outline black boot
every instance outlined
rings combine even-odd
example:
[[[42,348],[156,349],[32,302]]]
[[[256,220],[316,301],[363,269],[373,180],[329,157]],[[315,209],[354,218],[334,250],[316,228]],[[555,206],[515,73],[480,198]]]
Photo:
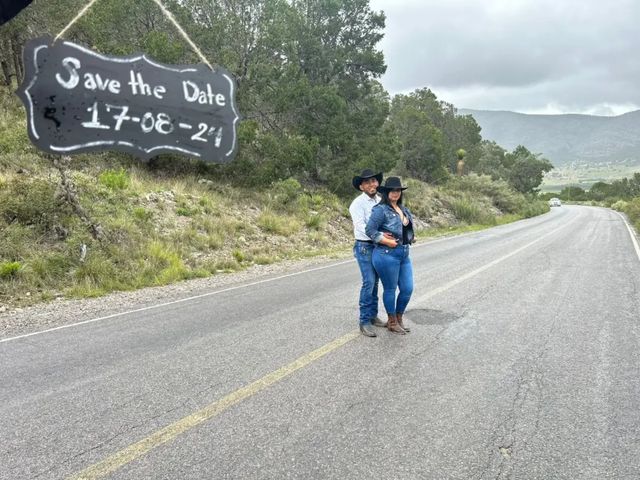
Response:
[[[377,337],[377,335],[371,325],[365,324],[360,324],[360,331],[364,336],[371,337]]]
[[[372,318],[372,324],[377,327],[387,327],[387,322],[383,321],[383,320],[376,316],[373,320]]]

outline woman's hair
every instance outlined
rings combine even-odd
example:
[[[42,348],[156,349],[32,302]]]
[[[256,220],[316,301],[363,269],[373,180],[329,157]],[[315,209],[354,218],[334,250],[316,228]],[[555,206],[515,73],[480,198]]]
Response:
[[[382,204],[386,204],[390,205],[389,199],[388,196],[389,191],[385,190],[383,190],[379,192],[381,196],[381,201],[378,203]],[[397,203],[398,205],[402,205],[403,191],[399,192],[401,193],[400,198],[399,198]]]

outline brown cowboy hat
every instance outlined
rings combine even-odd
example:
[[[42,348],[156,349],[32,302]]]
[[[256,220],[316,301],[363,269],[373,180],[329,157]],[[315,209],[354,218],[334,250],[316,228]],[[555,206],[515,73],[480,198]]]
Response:
[[[371,169],[366,169],[358,176],[353,177],[352,182],[353,185],[356,190],[360,191],[360,185],[363,180],[370,178],[375,178],[378,180],[378,184],[382,182],[383,175],[382,172],[376,174]]]
[[[392,190],[406,190],[408,187],[402,184],[400,177],[391,176],[387,178],[384,185],[380,184],[377,188],[378,191],[383,192],[385,191],[388,192]]]

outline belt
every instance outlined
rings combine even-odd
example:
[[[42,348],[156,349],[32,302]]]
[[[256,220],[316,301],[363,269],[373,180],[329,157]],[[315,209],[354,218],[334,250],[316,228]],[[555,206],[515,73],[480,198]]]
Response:
[[[373,244],[373,241],[371,240],[364,240],[356,239],[356,242],[360,242],[364,243]]]
[[[394,249],[402,247],[409,247],[410,245],[411,244],[396,243],[398,244],[394,247],[387,246],[380,243],[376,245],[377,248],[390,249]]]

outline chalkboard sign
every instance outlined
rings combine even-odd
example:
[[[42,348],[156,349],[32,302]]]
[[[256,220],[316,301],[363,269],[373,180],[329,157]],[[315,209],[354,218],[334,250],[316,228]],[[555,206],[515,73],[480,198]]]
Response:
[[[39,149],[56,154],[69,154],[101,150],[121,150],[146,159],[164,152],[180,153],[204,160],[225,163],[233,159],[237,149],[237,123],[239,119],[234,97],[236,83],[231,74],[223,69],[212,71],[205,65],[177,66],[160,64],[142,55],[119,57],[102,55],[70,42],[61,41],[54,44],[49,36],[29,41],[24,50],[25,80],[17,92],[27,111],[29,137]]]

